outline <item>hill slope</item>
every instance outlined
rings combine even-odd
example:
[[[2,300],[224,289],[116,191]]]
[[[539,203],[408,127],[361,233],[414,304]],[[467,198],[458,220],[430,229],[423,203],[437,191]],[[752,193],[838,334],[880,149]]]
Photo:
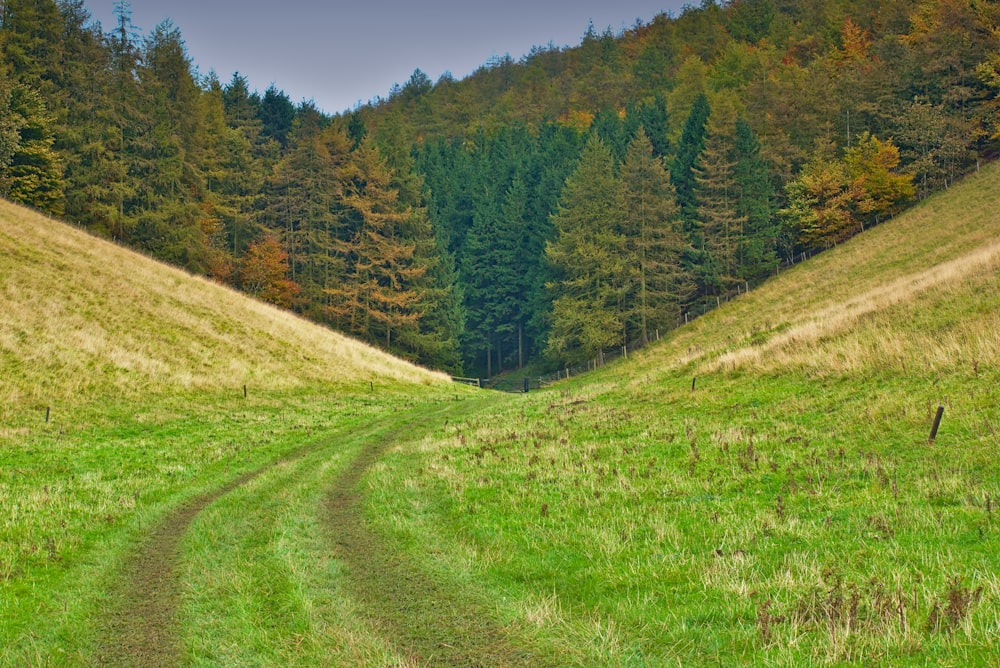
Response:
[[[0,366],[7,377],[0,400],[7,407],[55,401],[82,401],[88,396],[158,394],[180,389],[232,390],[246,384],[259,391],[382,379],[422,383],[447,380],[444,376],[423,370],[334,332],[223,287],[162,264],[5,201],[0,201]]]
[[[0,200],[0,486],[0,665],[160,665],[171,662],[179,607],[178,576],[180,553],[192,522],[217,500],[257,479],[283,474],[293,465],[319,478],[337,472],[366,442],[346,436],[394,415],[400,420],[424,406],[462,394],[446,376],[417,367],[273,307],[149,259],[22,208]],[[155,615],[136,612],[136,602],[154,601]],[[226,519],[235,522],[249,511],[244,504]],[[213,555],[221,546],[213,541],[205,552]],[[122,627],[122,620],[134,620],[140,628]],[[142,657],[119,655],[137,648]]]
[[[484,411],[423,442],[419,453],[399,450],[370,480],[369,510],[385,516],[384,531],[429,553],[426,568],[492,591],[501,617],[532,626],[576,665],[901,665],[992,665],[1000,597],[995,565],[1000,541],[992,514],[1000,491],[995,460],[1000,438],[1000,165],[994,164],[913,210],[783,274],[622,362]],[[939,401],[945,419],[933,443],[928,438]]]
[[[875,372],[915,375],[968,372],[974,360],[985,366],[1000,356],[1000,313],[995,287],[1000,260],[1000,164],[993,163],[955,187],[921,203],[899,217],[782,274],[761,287],[675,333],[668,344],[643,358],[642,365],[663,373],[690,364],[696,372],[738,370],[760,373],[794,370],[826,376]]]

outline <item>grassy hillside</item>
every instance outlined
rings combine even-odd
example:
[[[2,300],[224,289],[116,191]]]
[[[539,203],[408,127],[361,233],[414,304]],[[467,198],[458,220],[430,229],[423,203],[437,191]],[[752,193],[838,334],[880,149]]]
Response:
[[[490,591],[500,619],[525,626],[574,665],[893,664],[988,665],[996,661],[1000,584],[996,576],[1000,539],[994,518],[1000,487],[1000,390],[1000,166],[996,165],[850,242],[788,271],[623,363],[490,408],[388,458],[369,479],[368,511],[394,540],[422,557],[427,571]],[[945,409],[937,440],[927,441],[939,401]]]
[[[101,665],[98,643],[108,624],[108,611],[127,598],[120,584],[132,556],[157,526],[168,526],[179,508],[207,505],[212,495],[281,461],[311,453],[315,466],[333,470],[363,444],[343,445],[337,437],[387,415],[455,396],[446,376],[421,369],[277,309],[97,239],[75,229],[0,200],[0,616],[0,665]]]
[[[11,372],[0,397],[5,409],[54,401],[86,402],[88,395],[133,397],[177,390],[237,390],[245,383],[258,391],[344,383],[357,383],[380,379],[410,382],[437,382],[444,379],[270,306],[113,245],[0,200],[0,350],[3,368]]]

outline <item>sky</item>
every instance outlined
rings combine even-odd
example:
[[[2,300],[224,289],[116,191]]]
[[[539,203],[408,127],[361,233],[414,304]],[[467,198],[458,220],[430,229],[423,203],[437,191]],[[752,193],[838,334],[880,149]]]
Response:
[[[213,70],[225,85],[236,71],[248,78],[251,89],[262,93],[273,83],[295,102],[311,101],[320,109],[333,115],[387,95],[393,84],[405,84],[417,67],[435,81],[446,71],[461,80],[491,59],[509,55],[517,61],[535,46],[577,46],[591,23],[599,34],[609,27],[616,34],[636,24],[637,18],[649,23],[661,11],[678,16],[692,0],[513,0],[485,2],[474,0],[379,1],[371,0],[328,2],[318,0],[131,0],[132,22],[144,37],[166,18],[179,28],[189,55],[202,76]],[[107,33],[115,26],[114,0],[87,0],[87,8]]]

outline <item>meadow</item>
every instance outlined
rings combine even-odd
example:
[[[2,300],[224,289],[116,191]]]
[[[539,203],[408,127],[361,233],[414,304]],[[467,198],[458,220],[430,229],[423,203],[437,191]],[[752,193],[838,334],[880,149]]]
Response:
[[[453,400],[463,389],[452,387],[445,376],[416,367],[296,317],[5,202],[0,202],[0,479],[0,665],[72,665],[143,664],[116,635],[115,621],[136,594],[125,576],[150,535],[192,504],[208,507],[212,495],[239,480],[260,485],[288,468],[317,464],[319,472],[339,466],[362,445],[344,441],[343,435],[394,415],[410,416],[415,408]],[[170,635],[180,637],[178,613],[165,621]],[[179,642],[166,643],[172,661],[185,651]],[[180,539],[170,560],[180,562],[185,543]]]
[[[1000,618],[998,509],[1000,426],[1000,171],[993,165],[907,213],[780,275],[627,359],[536,393],[503,395],[460,386],[259,303],[0,203],[0,398],[0,665],[148,665],[558,665],[603,666],[729,665],[995,665]],[[933,443],[928,436],[939,404],[945,416]]]
[[[426,567],[491,590],[500,619],[531,623],[536,639],[549,643],[571,665],[800,665],[879,664],[994,665],[1000,624],[999,540],[994,518],[1000,486],[996,455],[1000,441],[1000,220],[995,167],[852,241],[788,271],[623,363],[494,406],[383,460],[369,479],[369,515],[417,557],[425,545],[435,545]],[[934,443],[928,440],[938,405],[945,407],[942,425]]]

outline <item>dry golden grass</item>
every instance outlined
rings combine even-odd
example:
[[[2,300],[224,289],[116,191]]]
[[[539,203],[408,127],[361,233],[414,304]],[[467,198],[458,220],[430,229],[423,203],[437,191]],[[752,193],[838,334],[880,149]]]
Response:
[[[5,379],[0,394],[0,401],[9,407],[55,401],[75,403],[96,395],[127,398],[146,393],[241,388],[245,383],[258,392],[374,380],[425,383],[444,382],[447,377],[417,367],[334,332],[219,285],[152,260],[5,201],[0,201],[0,369]]]
[[[762,371],[782,367],[809,366],[845,374],[888,364],[898,367],[910,360],[933,371],[951,367],[958,361],[982,361],[1000,358],[1000,314],[993,310],[974,320],[962,319],[946,332],[930,332],[898,326],[900,322],[914,322],[922,302],[929,301],[943,303],[979,292],[983,293],[996,288],[996,272],[1000,270],[1000,241],[955,259],[855,295],[843,302],[791,318],[789,327],[759,345],[749,344],[727,352],[703,366],[708,371],[751,369]]]
[[[756,290],[695,321],[675,333],[668,342],[636,358],[655,377],[689,366],[695,374],[732,370],[766,372],[803,368],[820,375],[849,373],[886,367],[935,371],[963,365],[985,364],[1000,357],[1000,315],[985,301],[994,299],[1000,285],[1000,165],[994,164],[965,179],[962,186],[932,197],[903,215],[805,263],[789,269]]]

